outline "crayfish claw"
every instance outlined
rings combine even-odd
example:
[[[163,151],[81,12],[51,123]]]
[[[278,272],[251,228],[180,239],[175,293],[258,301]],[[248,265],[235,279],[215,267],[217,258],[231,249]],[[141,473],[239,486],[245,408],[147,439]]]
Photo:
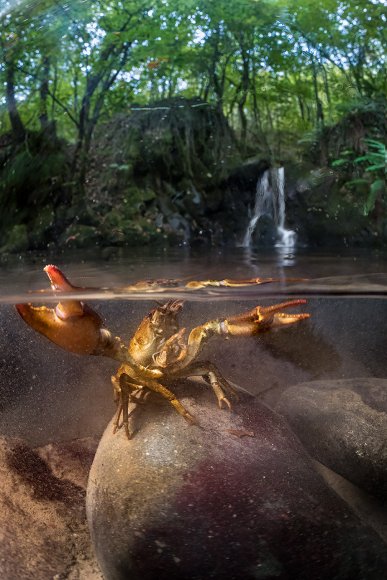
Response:
[[[263,306],[258,306],[247,312],[226,319],[220,323],[220,333],[233,336],[250,336],[283,326],[293,324],[310,317],[309,313],[289,314],[282,312],[283,309],[306,304],[306,300],[302,299],[297,299],[265,307]]]
[[[23,320],[36,331],[42,334],[51,341],[66,350],[78,354],[91,354],[98,348],[100,341],[100,330],[102,327],[102,321],[98,314],[84,304],[80,315],[63,317],[61,308],[50,309],[44,306],[36,307],[31,304],[17,304],[16,308]]]
[[[64,299],[54,308],[48,308],[44,306],[34,306],[30,304],[17,304],[16,309],[25,322],[34,329],[65,350],[79,354],[93,354],[97,349],[100,343],[101,337],[100,331],[103,325],[102,319],[91,307],[78,300]],[[50,265],[43,268],[49,278],[53,291],[60,293],[76,291],[77,287],[73,286],[56,266]]]

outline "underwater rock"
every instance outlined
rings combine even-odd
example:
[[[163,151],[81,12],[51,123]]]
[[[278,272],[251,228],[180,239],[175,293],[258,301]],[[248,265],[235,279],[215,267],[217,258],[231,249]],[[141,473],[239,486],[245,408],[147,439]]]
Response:
[[[113,435],[111,422],[100,443],[90,472],[87,495],[87,514],[96,555],[106,580],[200,579],[239,580],[279,578],[304,580],[358,578],[379,580],[387,565],[386,547],[378,535],[363,525],[340,498],[326,487],[296,437],[290,432],[282,418],[254,399],[247,397],[235,405],[235,413],[217,409],[212,394],[200,385],[183,386],[187,396],[180,400],[200,422],[200,426],[190,426],[167,404],[148,401],[141,414],[134,416],[138,430],[129,442],[122,429]]]
[[[352,379],[315,381],[300,384],[285,390],[275,410],[286,416],[292,428],[304,444],[309,453],[323,464],[374,495],[385,499],[387,492],[387,380],[370,378],[356,378]]]
[[[0,437],[0,543],[1,547],[0,570],[0,578],[12,579],[85,578],[89,580],[103,580],[92,553],[86,521],[84,503],[86,488],[71,481],[85,482],[96,442],[88,439],[48,446],[35,450],[25,444],[22,440]],[[49,461],[44,461],[41,457],[46,457]],[[50,467],[55,464],[54,470]]]

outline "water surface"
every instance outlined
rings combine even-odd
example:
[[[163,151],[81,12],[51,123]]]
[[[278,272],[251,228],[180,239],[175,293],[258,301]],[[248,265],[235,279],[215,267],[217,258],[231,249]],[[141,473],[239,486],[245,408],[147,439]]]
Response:
[[[42,269],[46,264],[53,263],[62,269],[74,284],[95,289],[87,292],[88,297],[103,299],[124,298],[135,300],[149,299],[149,294],[133,290],[127,287],[140,280],[178,280],[176,285],[165,283],[161,289],[151,288],[153,297],[174,295],[185,292],[184,285],[191,280],[221,280],[225,278],[241,279],[257,277],[264,279],[274,278],[278,280],[275,285],[267,285],[245,288],[222,289],[208,288],[198,293],[187,292],[186,298],[190,300],[208,300],[209,294],[214,300],[234,298],[252,299],[257,295],[261,296],[302,292],[306,294],[338,295],[372,295],[385,296],[387,289],[387,252],[371,250],[344,251],[332,252],[299,250],[290,252],[283,248],[262,252],[247,248],[227,249],[190,248],[185,247],[174,249],[159,249],[149,248],[128,250],[114,249],[109,253],[74,252],[57,256],[52,254],[44,255],[16,256],[0,266],[0,302],[39,301],[39,296],[30,295],[30,291],[45,290],[49,288]],[[289,281],[298,278],[299,282]],[[50,300],[49,292],[45,299]]]

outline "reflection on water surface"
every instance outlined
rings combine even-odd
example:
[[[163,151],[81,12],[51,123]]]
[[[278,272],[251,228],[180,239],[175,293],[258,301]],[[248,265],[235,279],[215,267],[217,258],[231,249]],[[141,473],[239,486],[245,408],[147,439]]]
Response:
[[[24,294],[46,288],[41,271],[46,264],[53,263],[65,270],[79,286],[106,289],[101,295],[93,294],[94,298],[111,299],[116,291],[121,298],[126,294],[133,300],[149,299],[138,292],[128,291],[127,286],[141,280],[179,280],[178,286],[172,289],[172,295],[183,291],[184,284],[191,280],[220,280],[226,278],[244,279],[256,277],[279,279],[275,286],[267,285],[245,289],[237,288],[216,290],[212,288],[197,294],[189,292],[186,298],[192,300],[208,300],[208,293],[215,300],[233,298],[249,299],[257,295],[270,295],[302,292],[306,294],[363,294],[382,295],[386,292],[387,276],[387,253],[362,251],[334,254],[321,252],[289,253],[280,248],[272,252],[258,252],[247,248],[227,249],[194,249],[184,248],[160,250],[145,248],[130,251],[114,250],[105,259],[79,252],[57,256],[48,255],[14,258],[3,264],[0,270],[0,302],[20,301]],[[285,283],[292,278],[308,279],[303,283]],[[165,286],[160,293],[162,299],[169,295]],[[28,300],[35,300],[35,296],[28,296]]]

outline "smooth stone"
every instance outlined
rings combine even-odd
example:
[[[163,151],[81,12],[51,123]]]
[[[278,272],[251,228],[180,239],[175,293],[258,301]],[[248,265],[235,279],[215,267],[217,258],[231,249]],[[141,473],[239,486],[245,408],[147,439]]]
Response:
[[[385,500],[387,493],[387,380],[371,378],[355,378],[342,380],[316,381],[299,384],[287,389],[282,395],[276,410],[286,417],[292,428],[312,456],[333,470],[367,491]]]
[[[184,384],[182,402],[200,421],[200,426],[189,426],[169,405],[150,402],[135,419],[138,431],[129,442],[122,429],[113,435],[111,422],[99,445],[90,473],[87,494],[87,514],[96,555],[106,580],[205,579],[227,580],[272,579],[341,579],[358,578],[379,580],[387,567],[386,545],[374,531],[364,526],[341,499],[329,489],[313,468],[311,460],[283,419],[256,400],[247,396],[234,405],[234,413],[218,409],[208,387]]]

